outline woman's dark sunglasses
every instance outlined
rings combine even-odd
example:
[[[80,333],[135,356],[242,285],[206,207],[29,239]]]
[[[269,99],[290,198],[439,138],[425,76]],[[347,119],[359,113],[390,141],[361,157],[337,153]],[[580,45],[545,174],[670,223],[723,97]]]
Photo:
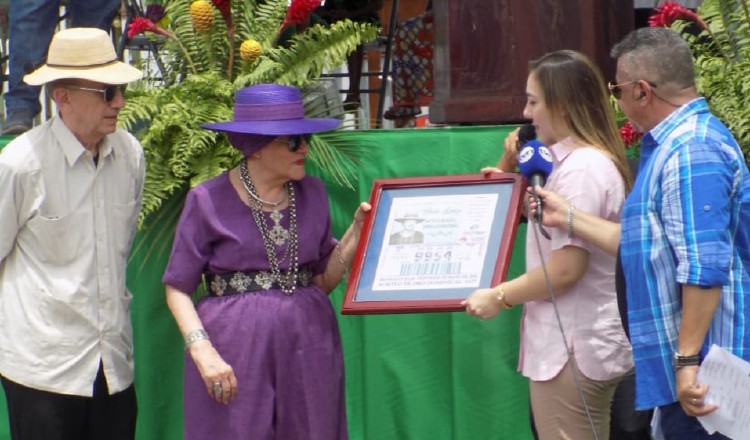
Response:
[[[310,134],[304,134],[300,135],[289,136],[288,140],[281,141],[288,144],[288,150],[291,152],[297,152],[301,147],[303,139],[309,145],[312,135]]]
[[[70,85],[66,85],[65,87],[70,89],[88,91],[102,93],[105,101],[109,103],[115,99],[117,95],[118,89],[124,96],[125,89],[125,85],[113,85],[107,86],[103,89],[92,88]]]

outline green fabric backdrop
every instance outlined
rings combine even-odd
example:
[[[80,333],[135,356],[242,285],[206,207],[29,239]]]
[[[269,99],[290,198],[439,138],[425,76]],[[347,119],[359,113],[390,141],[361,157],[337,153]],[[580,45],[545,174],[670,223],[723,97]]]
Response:
[[[476,440],[480,439],[527,440],[532,438],[529,428],[527,381],[515,371],[518,356],[520,307],[487,321],[480,321],[459,313],[363,316],[339,316],[346,366],[347,400],[350,436],[352,440]],[[128,284],[134,295],[132,310],[135,337],[136,384],[139,403],[138,440],[176,440],[182,437],[181,386],[184,353],[182,340],[165,303],[160,278],[165,266],[181,201],[179,196],[137,235],[128,270]],[[433,129],[360,131],[352,135],[374,144],[357,168],[358,179],[355,191],[328,184],[334,232],[339,237],[349,224],[359,202],[368,200],[374,178],[477,173],[481,166],[495,164],[502,147],[502,141],[511,127],[455,127]],[[508,277],[523,273],[525,228],[521,225]],[[334,308],[340,310],[344,289],[343,284],[330,295]],[[8,438],[6,419],[0,426],[0,438]],[[318,169],[310,163],[309,174],[320,175]],[[0,411],[5,411],[4,397],[0,402]]]

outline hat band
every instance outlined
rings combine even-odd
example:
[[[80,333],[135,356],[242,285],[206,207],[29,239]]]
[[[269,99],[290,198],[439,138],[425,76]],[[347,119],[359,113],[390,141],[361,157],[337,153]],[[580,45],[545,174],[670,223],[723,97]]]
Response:
[[[71,69],[88,69],[110,65],[118,62],[117,57],[115,59],[102,63],[83,65],[69,65],[55,64],[47,63],[48,67],[56,68]]]
[[[262,121],[273,120],[300,119],[304,118],[304,111],[302,101],[296,101],[288,103],[266,104],[245,104],[237,103],[234,107],[234,121]]]

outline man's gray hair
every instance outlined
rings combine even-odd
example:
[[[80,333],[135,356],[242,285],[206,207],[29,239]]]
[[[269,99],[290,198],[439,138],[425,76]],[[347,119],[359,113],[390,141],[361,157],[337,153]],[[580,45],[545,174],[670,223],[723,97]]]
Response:
[[[679,89],[695,86],[695,75],[692,52],[685,40],[676,32],[668,28],[662,27],[648,27],[634,30],[612,48],[611,57],[617,59],[621,70],[631,76],[626,80],[635,80],[640,79],[652,81],[660,85],[671,83]]]

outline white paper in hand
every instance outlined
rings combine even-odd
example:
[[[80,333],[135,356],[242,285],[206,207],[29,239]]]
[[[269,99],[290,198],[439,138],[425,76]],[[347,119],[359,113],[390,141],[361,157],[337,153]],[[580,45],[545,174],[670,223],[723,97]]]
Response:
[[[737,440],[750,438],[750,363],[713,344],[708,354],[701,364],[697,378],[698,383],[708,385],[709,389],[704,402],[708,404],[714,403],[718,405],[718,409],[708,415],[697,418],[710,435],[717,431],[730,438]]]

